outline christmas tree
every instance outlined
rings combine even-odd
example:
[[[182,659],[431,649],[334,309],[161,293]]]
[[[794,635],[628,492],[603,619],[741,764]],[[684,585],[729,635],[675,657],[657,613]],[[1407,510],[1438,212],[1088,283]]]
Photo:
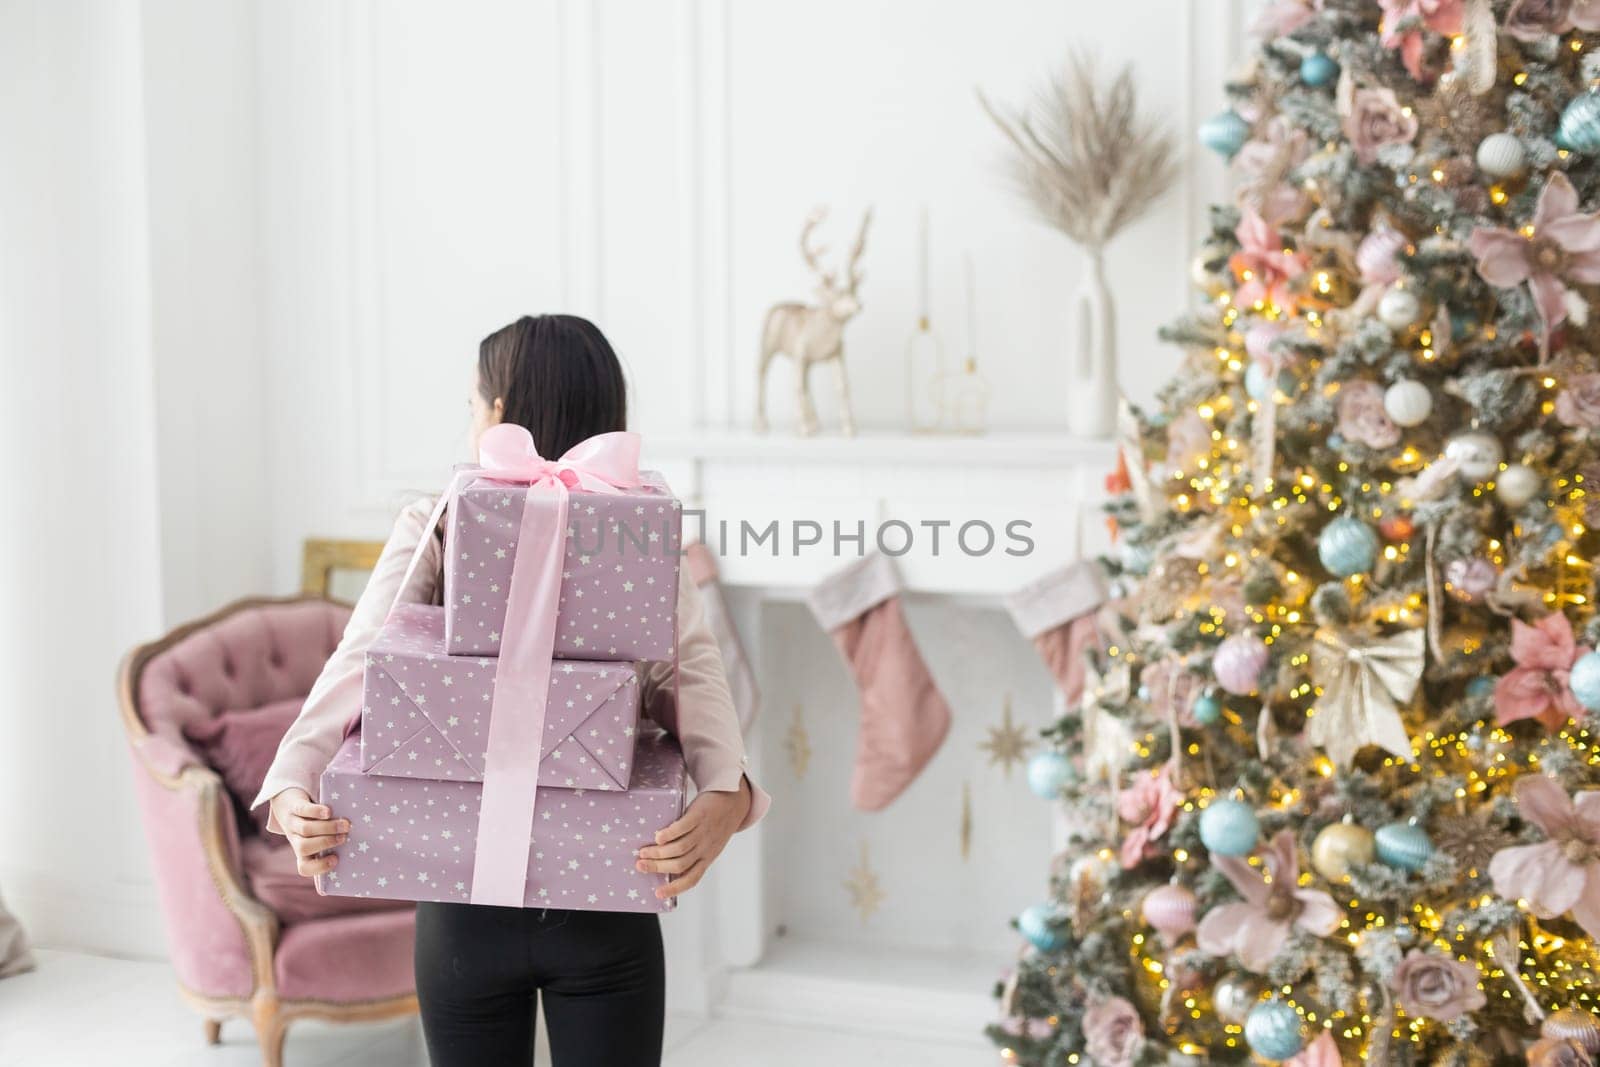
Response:
[[[1256,28],[1260,46],[1200,140],[1232,161],[1237,202],[1213,208],[1211,234],[1193,265],[1204,309],[1164,332],[1186,355],[1152,411],[1127,411],[1109,518],[1117,535],[1087,690],[1030,766],[1030,782],[1072,809],[1076,837],[1057,859],[1048,897],[1018,917],[1024,950],[1001,988],[1002,1018],[989,1031],[1007,1064],[1176,1064],[1595,1065],[1600,1055],[1600,665],[1592,562],[1600,539],[1600,317],[1588,314],[1600,271],[1600,0],[1270,0]]]

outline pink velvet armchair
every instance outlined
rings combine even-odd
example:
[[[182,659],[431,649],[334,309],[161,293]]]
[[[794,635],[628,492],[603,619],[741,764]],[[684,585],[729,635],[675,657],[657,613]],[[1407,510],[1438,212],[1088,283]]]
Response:
[[[207,1040],[217,1043],[224,1018],[244,1016],[252,1020],[267,1067],[280,1067],[287,1027],[296,1018],[313,1017],[343,1021],[376,1020],[415,1012],[412,909],[392,903],[321,897],[295,872],[292,853],[281,839],[268,840],[248,817],[193,737],[224,717],[262,712],[279,724],[299,706],[342,633],[349,609],[317,597],[242,600],[130,652],[121,665],[118,682],[122,716],[135,759],[136,790],[152,858],[172,959],[182,994],[204,1017]],[[276,746],[281,728],[254,744]]]

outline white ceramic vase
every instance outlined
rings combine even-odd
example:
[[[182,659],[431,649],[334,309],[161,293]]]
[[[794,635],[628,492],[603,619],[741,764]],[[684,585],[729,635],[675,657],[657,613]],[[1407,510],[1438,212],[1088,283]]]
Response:
[[[1118,392],[1115,343],[1115,325],[1112,298],[1104,277],[1103,257],[1098,249],[1086,251],[1086,269],[1073,301],[1068,376],[1068,429],[1074,436],[1092,438],[1110,437],[1114,429]]]

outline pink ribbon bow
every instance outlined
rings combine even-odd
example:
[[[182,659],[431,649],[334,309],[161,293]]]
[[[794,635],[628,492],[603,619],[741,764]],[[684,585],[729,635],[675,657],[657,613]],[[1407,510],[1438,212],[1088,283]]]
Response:
[[[523,905],[562,577],[570,489],[613,494],[639,485],[639,435],[628,432],[603,433],[582,441],[553,462],[540,456],[526,427],[503,422],[484,431],[479,440],[480,466],[458,469],[424,529],[431,532],[463,486],[477,479],[526,486],[491,706],[470,900],[474,903],[516,907]],[[424,536],[399,587],[405,590],[430,538]]]
[[[527,429],[519,424],[501,423],[484,430],[480,438],[478,448],[480,468],[466,473],[491,480],[543,487],[559,482],[567,488],[606,493],[613,493],[640,485],[638,462],[640,447],[639,434],[623,431],[603,433],[589,438],[572,447],[559,460],[547,460],[540,456]]]

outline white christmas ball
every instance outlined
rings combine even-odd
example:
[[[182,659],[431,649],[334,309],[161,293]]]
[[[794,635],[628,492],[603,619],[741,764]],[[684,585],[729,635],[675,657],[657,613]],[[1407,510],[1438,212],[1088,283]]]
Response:
[[[1432,393],[1427,386],[1419,382],[1407,379],[1396,382],[1387,389],[1384,396],[1384,410],[1392,422],[1401,427],[1413,427],[1421,424],[1430,416],[1433,405]]]
[[[1504,132],[1488,135],[1480,144],[1476,154],[1478,169],[1491,178],[1508,178],[1520,174],[1526,165],[1526,153],[1521,141],[1514,135]]]
[[[1500,499],[1509,507],[1518,508],[1535,498],[1542,489],[1542,479],[1536,471],[1521,463],[1508,466],[1496,479],[1496,492]]]
[[[1393,330],[1401,330],[1414,324],[1422,315],[1421,302],[1414,293],[1407,289],[1391,288],[1380,299],[1377,310],[1379,320]]]
[[[1474,431],[1460,434],[1450,439],[1445,448],[1445,456],[1456,463],[1458,473],[1462,478],[1481,482],[1491,477],[1497,472],[1503,456],[1503,449],[1498,439],[1489,434]]]

